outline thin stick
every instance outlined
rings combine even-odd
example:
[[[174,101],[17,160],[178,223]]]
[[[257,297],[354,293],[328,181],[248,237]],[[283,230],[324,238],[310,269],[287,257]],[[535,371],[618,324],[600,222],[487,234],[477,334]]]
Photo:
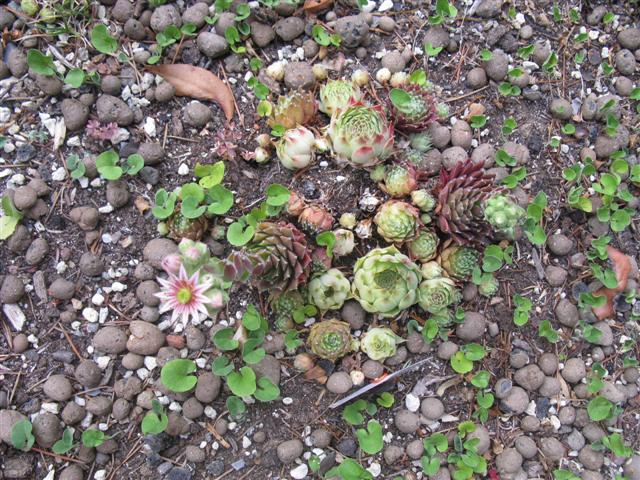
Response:
[[[239,109],[237,102],[235,98],[235,95],[231,94],[234,104],[235,110],[238,116],[239,121],[242,127],[244,128],[245,126],[244,121]],[[226,72],[223,66],[220,66],[220,70],[221,70],[225,80],[226,84],[231,89]]]
[[[22,370],[18,371],[17,376],[12,389],[11,393],[9,397],[8,402],[9,406],[11,404],[18,386],[22,372]]]
[[[83,461],[70,457],[62,455],[60,455],[40,449],[36,447],[32,447],[31,450],[41,454],[56,458],[57,459],[81,464],[85,463]]]
[[[70,336],[63,327],[56,327],[55,329],[63,333],[71,348],[80,361],[84,360],[84,359],[81,355],[77,349]]]
[[[444,102],[448,103],[463,99],[476,94],[490,87],[487,85],[476,90],[460,96],[447,98],[448,99],[444,99]]]

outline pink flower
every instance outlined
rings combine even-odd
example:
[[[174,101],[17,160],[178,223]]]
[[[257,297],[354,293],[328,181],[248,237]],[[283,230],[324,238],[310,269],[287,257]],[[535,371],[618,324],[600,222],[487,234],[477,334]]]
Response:
[[[189,278],[183,266],[181,265],[177,276],[173,273],[169,273],[169,279],[158,278],[159,283],[163,286],[161,291],[155,294],[161,301],[159,312],[162,313],[172,310],[172,322],[175,322],[179,317],[182,325],[187,325],[190,317],[198,319],[198,311],[207,314],[207,305],[212,304],[212,300],[204,293],[213,286],[209,283],[199,283],[199,272],[196,272]]]

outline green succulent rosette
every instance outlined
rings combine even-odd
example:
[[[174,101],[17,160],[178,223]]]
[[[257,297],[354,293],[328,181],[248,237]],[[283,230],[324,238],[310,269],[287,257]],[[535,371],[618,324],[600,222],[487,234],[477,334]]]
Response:
[[[380,207],[373,220],[377,227],[378,232],[387,242],[399,244],[413,238],[416,234],[419,224],[419,210],[406,202],[395,200],[389,200]]]
[[[475,249],[458,245],[453,245],[443,250],[440,255],[440,264],[450,277],[457,280],[466,280],[472,275],[473,271],[478,265],[480,254]]]
[[[421,279],[420,269],[409,257],[403,254],[394,246],[385,248],[376,248],[357,260],[354,267],[354,276],[352,284],[352,295],[367,312],[379,314],[383,317],[394,317],[417,302],[417,289]]]
[[[349,281],[339,269],[332,268],[321,274],[314,277],[308,284],[308,295],[309,301],[319,309],[323,311],[331,310],[341,308],[350,293],[351,286]]]
[[[426,262],[431,260],[436,257],[437,249],[439,242],[438,236],[432,230],[423,230],[413,239],[406,243],[407,249],[411,258],[419,260],[421,262]]]
[[[512,201],[506,195],[496,195],[486,201],[484,208],[484,219],[491,225],[493,229],[506,235],[510,238],[514,237],[516,227],[521,224],[527,214],[524,209]]]
[[[393,165],[386,169],[384,179],[384,186],[387,193],[392,196],[399,198],[408,195],[417,188],[417,176],[416,169],[409,163],[403,165],[399,164]]]
[[[357,341],[351,336],[349,324],[346,322],[330,319],[312,325],[309,336],[307,341],[307,345],[311,352],[321,358],[334,361],[357,348]]]
[[[418,292],[419,304],[422,309],[430,313],[436,313],[445,309],[451,305],[460,301],[461,297],[460,293],[456,287],[455,283],[452,279],[445,277],[439,277],[422,281]]]
[[[404,340],[387,327],[375,327],[368,330],[363,336],[360,343],[360,349],[371,359],[377,361],[392,357],[397,352],[397,345]]]
[[[345,80],[329,80],[320,90],[319,94],[320,100],[319,110],[324,113],[330,116],[339,111],[345,110],[349,105],[352,100],[356,102],[360,101],[362,95],[360,89],[352,82]]]

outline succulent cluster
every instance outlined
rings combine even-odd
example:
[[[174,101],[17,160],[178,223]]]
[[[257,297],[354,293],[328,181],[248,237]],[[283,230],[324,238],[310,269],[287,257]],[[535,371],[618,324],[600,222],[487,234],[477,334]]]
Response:
[[[474,269],[478,264],[480,255],[477,250],[469,247],[457,245],[452,245],[441,251],[439,260],[442,267],[450,277],[456,280],[464,280],[469,279]]]
[[[335,268],[332,268],[327,271],[313,277],[310,281],[307,288],[310,302],[321,310],[324,311],[341,308],[350,293],[351,286],[349,281],[341,271]]]
[[[351,102],[357,102],[361,100],[362,96],[360,89],[352,82],[344,80],[329,80],[325,85],[321,87],[319,94],[320,100],[319,110],[324,113],[330,116],[347,108]]]
[[[341,357],[358,348],[358,343],[352,336],[350,332],[350,328],[348,323],[334,319],[330,319],[312,325],[307,341],[307,344],[312,353],[321,358],[334,361]]]
[[[433,97],[425,87],[415,84],[409,84],[400,89],[393,89],[390,93],[389,108],[396,127],[401,131],[406,132],[420,132],[425,130],[429,124],[436,119],[436,103]]]
[[[484,220],[491,225],[493,229],[504,234],[509,238],[513,238],[515,234],[515,228],[524,220],[526,213],[524,209],[512,201],[505,195],[496,195],[486,201],[484,209]]]
[[[282,165],[289,170],[299,170],[305,168],[311,164],[315,157],[315,136],[309,129],[303,126],[297,126],[286,131],[282,137],[275,143],[276,153]]]
[[[405,202],[397,200],[389,200],[380,207],[374,218],[374,223],[376,224],[379,235],[384,238],[387,242],[399,244],[415,237],[420,223],[419,212],[415,207]]]
[[[269,291],[272,296],[277,296],[286,291],[295,290],[301,285],[305,283],[310,273],[311,261],[311,253],[304,234],[293,225],[286,222],[263,222],[257,225],[253,240],[242,250],[234,252],[228,257],[225,267],[225,275],[227,279],[243,282],[248,282],[261,291]]]
[[[168,218],[166,223],[168,230],[168,236],[175,240],[188,239],[196,241],[201,239],[204,235],[208,228],[209,224],[207,217],[203,215],[195,218],[189,218],[185,216],[180,208],[176,208],[173,214]]]

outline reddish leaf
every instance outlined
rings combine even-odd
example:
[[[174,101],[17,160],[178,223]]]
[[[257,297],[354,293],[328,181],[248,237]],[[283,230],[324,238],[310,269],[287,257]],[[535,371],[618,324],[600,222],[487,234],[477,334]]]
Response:
[[[306,13],[317,13],[323,10],[330,8],[333,3],[333,0],[305,0],[303,8]]]
[[[613,270],[616,275],[618,283],[615,289],[611,289],[604,287],[595,292],[594,296],[605,296],[607,299],[606,303],[600,307],[593,308],[594,313],[599,320],[612,317],[615,313],[614,301],[614,297],[626,288],[627,283],[631,270],[631,258],[614,248],[608,245],[607,249],[609,257],[613,265]]]
[[[220,105],[228,121],[232,119],[234,114],[234,98],[231,89],[218,77],[206,69],[185,64],[165,64],[159,65],[147,66],[147,70],[153,73],[161,76],[175,87],[177,96],[186,96],[202,100],[210,100],[215,102]]]

